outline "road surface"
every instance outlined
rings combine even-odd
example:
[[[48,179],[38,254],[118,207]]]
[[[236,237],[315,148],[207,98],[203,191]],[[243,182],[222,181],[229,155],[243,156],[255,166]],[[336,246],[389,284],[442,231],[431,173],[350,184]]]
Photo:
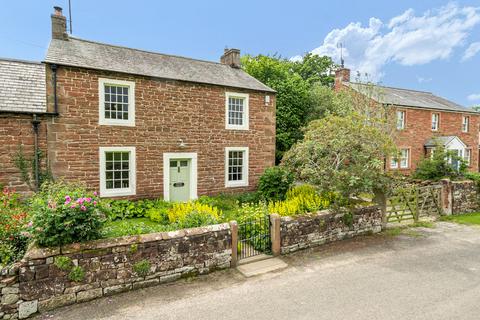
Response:
[[[376,235],[348,240],[282,257],[289,267],[280,271],[246,279],[235,270],[228,270],[170,284],[131,292],[82,304],[66,307],[37,317],[37,319],[70,319],[74,320],[93,319],[103,320],[124,319],[196,319],[276,319],[436,319],[480,319],[480,228],[441,222],[436,224],[436,228],[422,228],[401,236]]]

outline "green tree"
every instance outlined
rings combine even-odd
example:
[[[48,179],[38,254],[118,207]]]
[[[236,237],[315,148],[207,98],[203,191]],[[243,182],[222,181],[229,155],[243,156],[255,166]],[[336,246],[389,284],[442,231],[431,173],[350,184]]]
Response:
[[[330,57],[326,56],[321,56],[311,53],[307,53],[302,59],[293,63],[293,71],[297,73],[305,80],[311,85],[316,83],[328,87],[332,87],[334,83],[334,71],[335,65]]]
[[[305,126],[305,121],[309,103],[309,84],[299,75],[293,71],[293,62],[276,56],[272,57],[261,55],[255,57],[249,56],[242,57],[242,65],[245,71],[251,75],[277,91],[276,110],[276,161],[279,162],[283,155],[296,141],[302,137],[301,127]]]
[[[276,160],[278,164],[284,153],[297,141],[302,138],[303,134],[301,129],[306,125],[311,104],[310,93],[310,89],[313,84],[318,83],[331,85],[334,81],[330,71],[333,67],[333,63],[330,58],[320,57],[314,55],[308,54],[300,61],[294,62],[275,55],[271,56],[260,55],[256,56],[251,56],[247,55],[242,58],[242,66],[245,71],[260,81],[277,91],[276,110]]]
[[[480,105],[479,105],[472,106],[472,109],[478,112],[480,112]]]
[[[307,122],[314,120],[323,118],[329,115],[345,116],[353,112],[352,102],[353,103],[351,95],[347,91],[336,92],[329,87],[316,83],[311,88],[309,92],[310,106],[307,117]]]
[[[284,156],[283,163],[295,174],[297,179],[318,186],[321,191],[338,193],[346,199],[364,192],[373,192],[384,187],[387,181],[384,171],[384,159],[395,153],[395,147],[392,138],[382,130],[380,126],[375,125],[376,119],[369,119],[361,115],[351,114],[344,117],[329,115],[322,119],[311,121],[305,133],[305,137],[291,148]]]

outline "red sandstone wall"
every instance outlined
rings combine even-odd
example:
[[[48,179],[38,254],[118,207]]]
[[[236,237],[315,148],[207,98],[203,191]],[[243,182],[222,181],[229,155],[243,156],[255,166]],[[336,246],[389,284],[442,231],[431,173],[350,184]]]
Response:
[[[90,188],[99,190],[99,147],[112,146],[136,146],[137,176],[136,196],[131,198],[151,198],[163,196],[163,152],[198,152],[198,195],[237,191],[252,190],[256,187],[259,177],[267,167],[274,165],[275,142],[275,97],[270,93],[272,100],[268,107],[264,104],[264,93],[224,87],[103,72],[78,68],[60,67],[58,71],[58,99],[60,116],[48,124],[49,157],[53,175],[73,181],[78,180],[86,182]],[[98,124],[98,77],[135,81],[136,111],[136,127],[104,126]],[[224,147],[249,147],[249,187],[225,188],[224,167]],[[228,91],[249,93],[250,130],[246,131],[225,130],[225,93]],[[53,104],[51,81],[48,81],[49,108],[52,112]],[[188,147],[180,149],[178,145],[178,139],[183,139]]]
[[[11,187],[24,194],[28,193],[32,190],[25,184],[21,178],[21,174],[14,164],[13,160],[19,149],[19,146],[23,146],[23,150],[24,154],[27,159],[32,159],[34,154],[34,135],[31,122],[32,120],[32,115],[16,115],[8,113],[0,113],[0,185]],[[42,124],[39,128],[39,146],[41,150],[46,151],[46,129],[45,120],[42,118]],[[32,187],[34,184],[34,180],[32,180]]]
[[[472,114],[466,114],[451,112],[445,112],[425,110],[401,108],[397,109],[406,111],[406,121],[404,130],[399,131],[396,140],[398,148],[411,148],[410,169],[398,169],[399,171],[407,173],[414,171],[418,162],[424,157],[425,153],[424,145],[426,141],[435,136],[447,136],[454,135],[459,137],[468,147],[472,148],[471,159],[471,164],[469,170],[478,171],[478,157],[479,153],[478,149],[479,139],[479,116]],[[440,123],[438,131],[431,131],[431,118],[432,113],[440,113]],[[462,132],[462,115],[470,115],[470,124],[468,133]]]

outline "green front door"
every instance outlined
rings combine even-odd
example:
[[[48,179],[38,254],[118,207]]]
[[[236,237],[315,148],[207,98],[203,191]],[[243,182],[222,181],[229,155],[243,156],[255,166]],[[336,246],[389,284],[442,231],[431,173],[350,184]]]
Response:
[[[191,163],[190,159],[170,159],[170,186],[169,190],[170,201],[183,202],[190,200],[190,177]]]

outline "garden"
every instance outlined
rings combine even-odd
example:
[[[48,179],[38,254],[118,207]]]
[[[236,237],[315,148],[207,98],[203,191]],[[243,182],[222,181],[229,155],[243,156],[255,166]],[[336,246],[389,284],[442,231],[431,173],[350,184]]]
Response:
[[[167,202],[160,199],[147,199],[138,201],[101,199],[96,192],[90,192],[83,185],[61,182],[46,181],[37,193],[27,199],[23,199],[14,191],[5,186],[0,196],[1,203],[0,208],[0,266],[4,266],[21,259],[28,246],[32,243],[42,247],[50,247],[92,240],[192,228],[226,222],[235,220],[240,223],[249,219],[254,219],[270,213],[275,213],[285,216],[292,216],[320,210],[330,207],[337,199],[333,194],[321,193],[314,187],[306,184],[300,185],[293,185],[293,176],[287,169],[274,167],[266,170],[260,181],[258,191],[238,194],[222,194],[215,196],[201,196],[196,200],[184,203]]]

